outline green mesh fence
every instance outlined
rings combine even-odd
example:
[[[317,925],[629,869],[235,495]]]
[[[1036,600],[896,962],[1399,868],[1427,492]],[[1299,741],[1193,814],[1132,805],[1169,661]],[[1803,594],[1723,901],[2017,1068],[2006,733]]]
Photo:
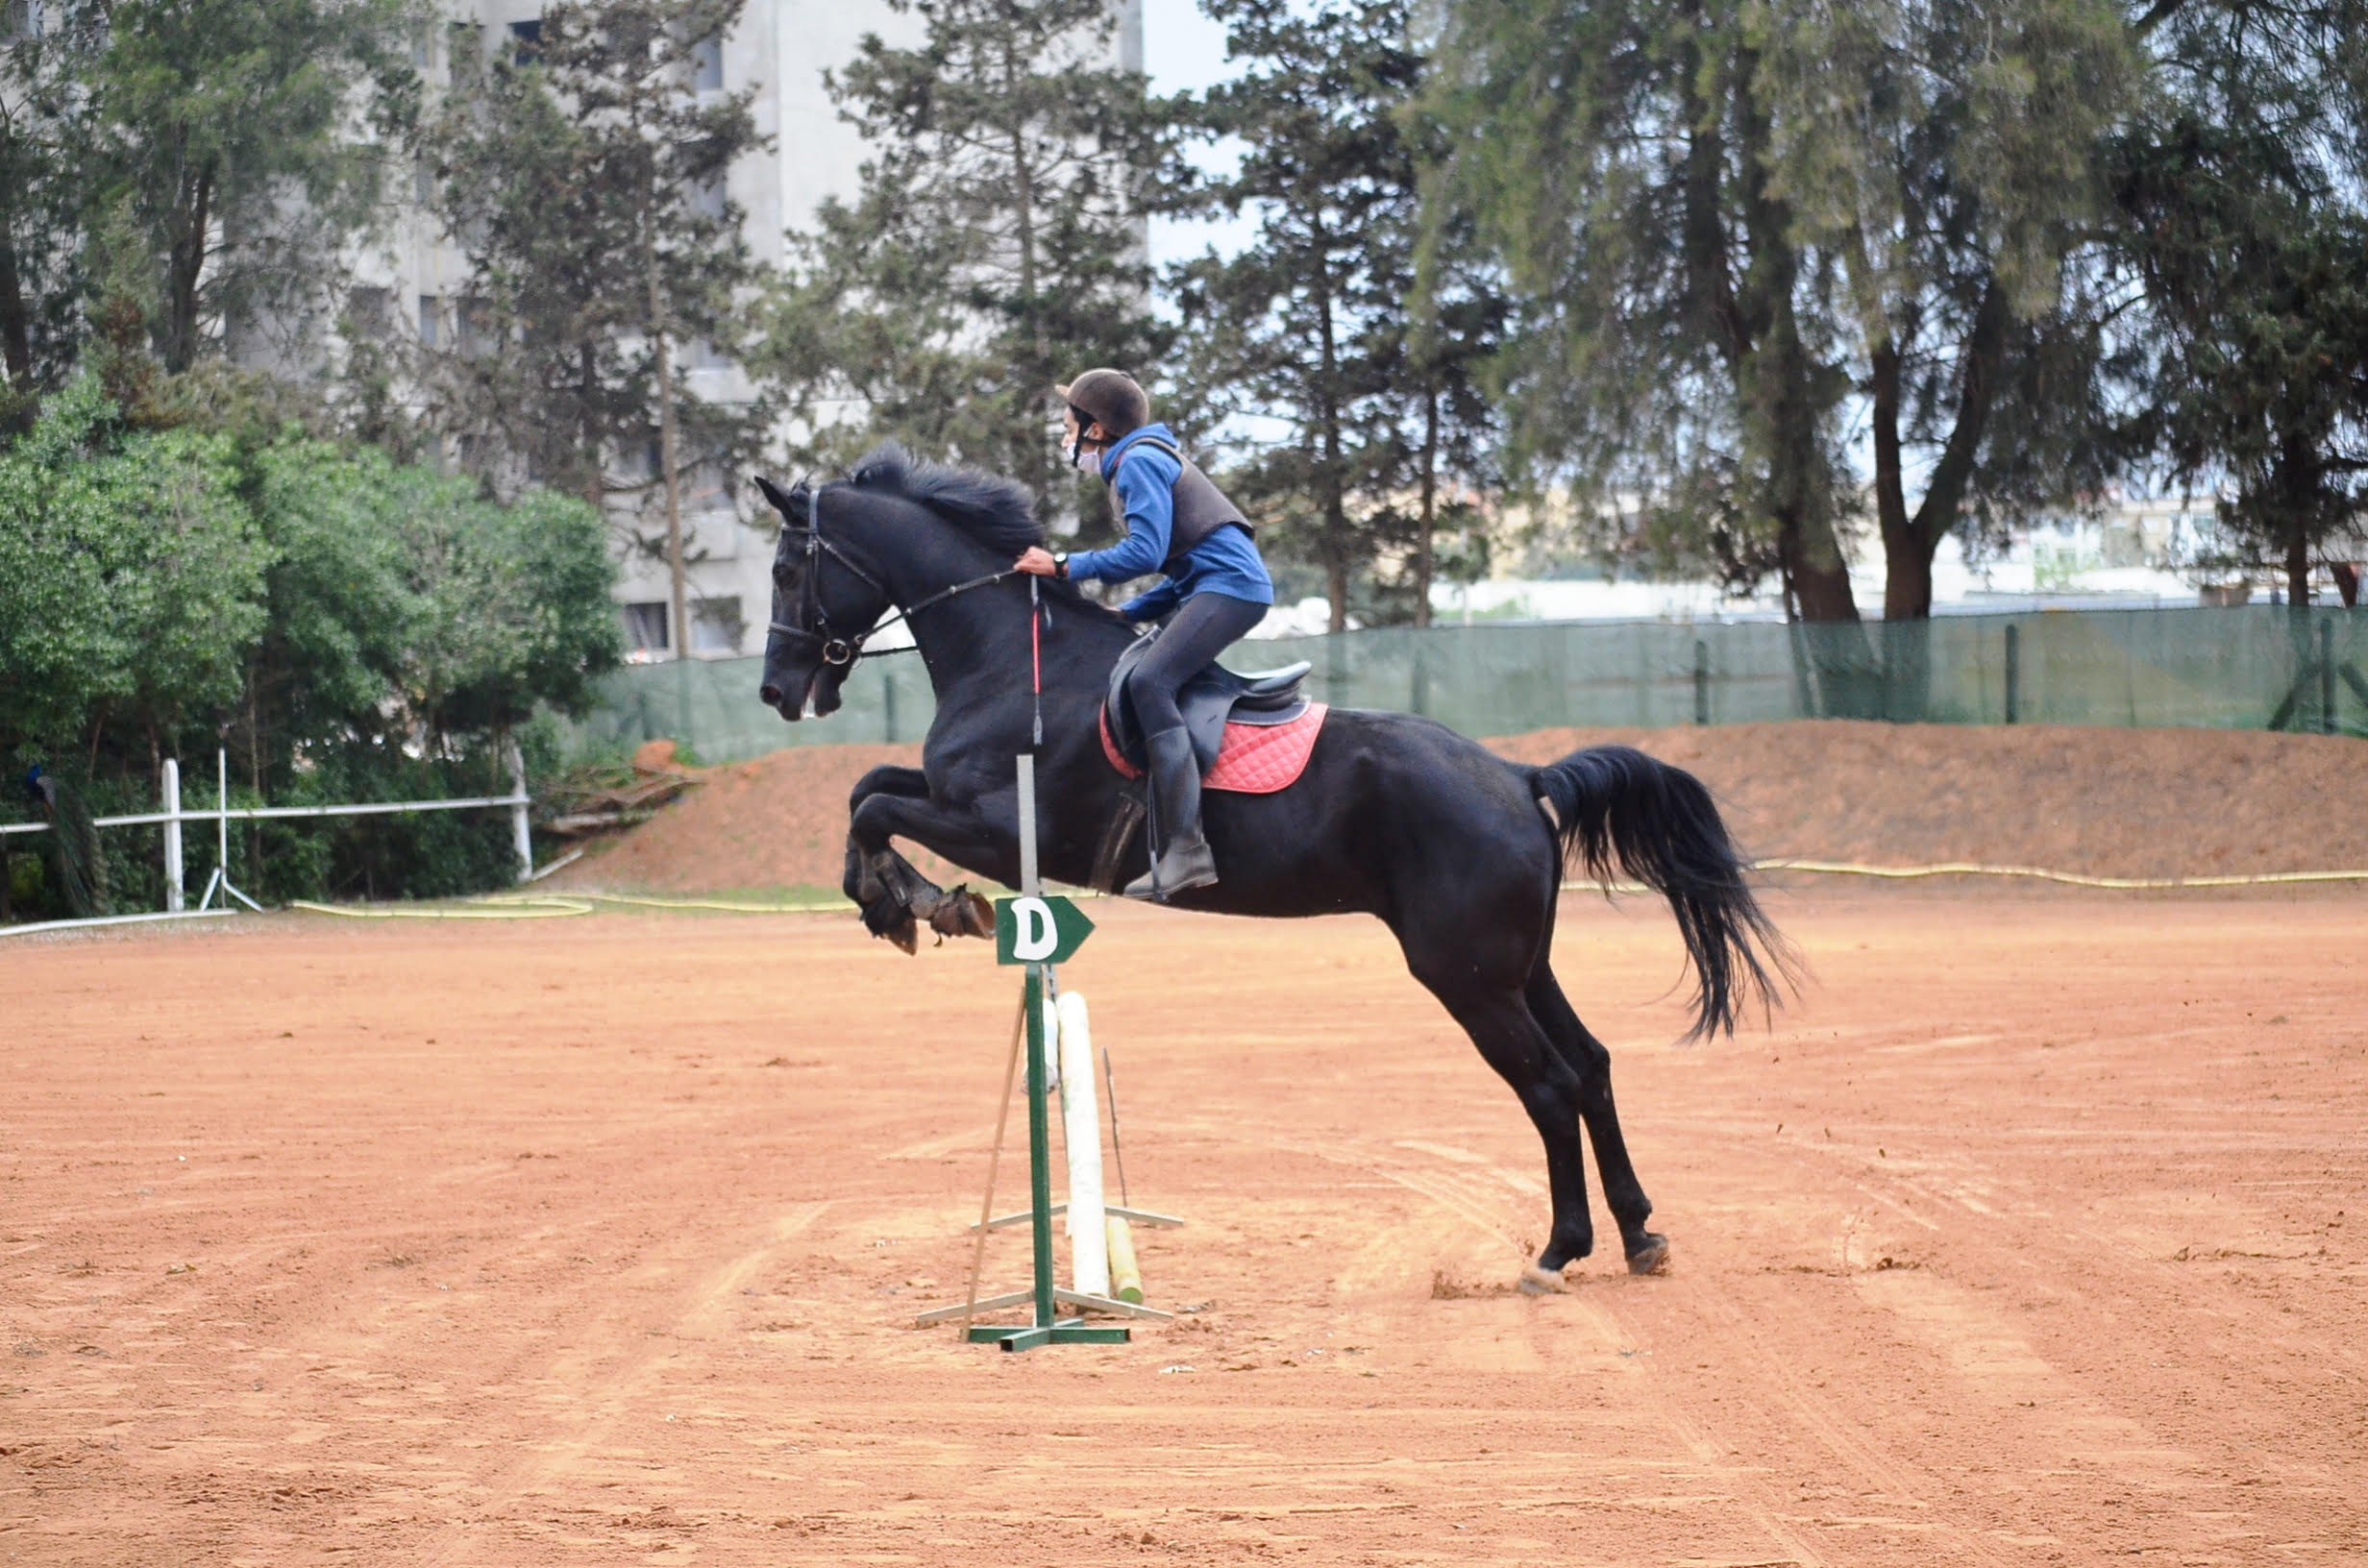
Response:
[[[1665,726],[1825,717],[1944,723],[2276,728],[2368,735],[2368,610],[2248,608],[2060,611],[1858,625],[1714,625],[1559,623],[1382,629],[1237,645],[1224,662],[1243,671],[1310,660],[1312,694],[1334,705],[1421,712],[1471,736],[1511,734],[1551,726]],[[581,749],[608,751],[664,735],[687,743],[703,762],[736,760],[793,745],[921,740],[935,708],[920,661],[906,657],[865,661],[845,685],[843,709],[826,720],[786,724],[755,698],[761,661],[752,658],[636,667],[608,677],[601,708],[577,729]]]

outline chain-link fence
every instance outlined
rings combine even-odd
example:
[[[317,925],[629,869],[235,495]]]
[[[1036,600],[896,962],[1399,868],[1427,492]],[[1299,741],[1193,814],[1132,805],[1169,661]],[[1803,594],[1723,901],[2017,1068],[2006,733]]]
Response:
[[[2275,728],[2368,734],[2368,611],[2249,607],[1948,616],[1924,622],[1864,625],[1554,623],[1381,629],[1236,645],[1224,662],[1244,671],[1309,659],[1311,693],[1333,705],[1421,712],[1471,736],[1513,734],[1551,726],[1664,726],[1827,717],[1941,723]],[[787,724],[755,698],[761,661],[752,658],[634,667],[609,677],[601,708],[577,730],[580,749],[612,752],[659,736],[677,738],[706,763],[744,758],[791,745],[921,740],[935,710],[923,666],[910,657],[864,661],[844,686],[844,707],[827,720]]]

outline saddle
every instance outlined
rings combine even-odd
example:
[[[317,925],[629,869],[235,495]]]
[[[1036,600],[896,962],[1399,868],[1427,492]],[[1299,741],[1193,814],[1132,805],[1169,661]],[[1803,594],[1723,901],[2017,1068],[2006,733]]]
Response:
[[[1313,665],[1306,660],[1274,670],[1243,675],[1214,665],[1189,680],[1176,696],[1200,772],[1205,777],[1217,762],[1228,723],[1264,728],[1288,724],[1305,716],[1310,704],[1300,686]],[[1147,768],[1145,737],[1133,704],[1128,681],[1159,635],[1155,632],[1138,639],[1122,655],[1112,673],[1101,717],[1110,749],[1139,773]]]

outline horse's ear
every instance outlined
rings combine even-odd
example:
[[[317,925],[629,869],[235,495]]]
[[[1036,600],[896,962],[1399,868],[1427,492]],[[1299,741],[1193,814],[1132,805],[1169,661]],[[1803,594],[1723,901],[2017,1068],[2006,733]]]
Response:
[[[804,499],[809,493],[802,482],[795,490],[785,491],[761,475],[752,477],[754,483],[771,505],[790,523],[800,525],[803,523]]]

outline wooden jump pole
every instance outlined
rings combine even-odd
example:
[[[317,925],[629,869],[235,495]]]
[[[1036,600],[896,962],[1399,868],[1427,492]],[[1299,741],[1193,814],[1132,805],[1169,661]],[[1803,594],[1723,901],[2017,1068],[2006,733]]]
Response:
[[[1005,1074],[1003,1078],[988,1174],[962,1316],[963,1334],[967,1337],[976,1311],[985,1242],[993,1209],[993,1200],[1008,1119],[1009,1101],[1017,1072],[1025,1023],[1024,1012],[1015,1015]]]

